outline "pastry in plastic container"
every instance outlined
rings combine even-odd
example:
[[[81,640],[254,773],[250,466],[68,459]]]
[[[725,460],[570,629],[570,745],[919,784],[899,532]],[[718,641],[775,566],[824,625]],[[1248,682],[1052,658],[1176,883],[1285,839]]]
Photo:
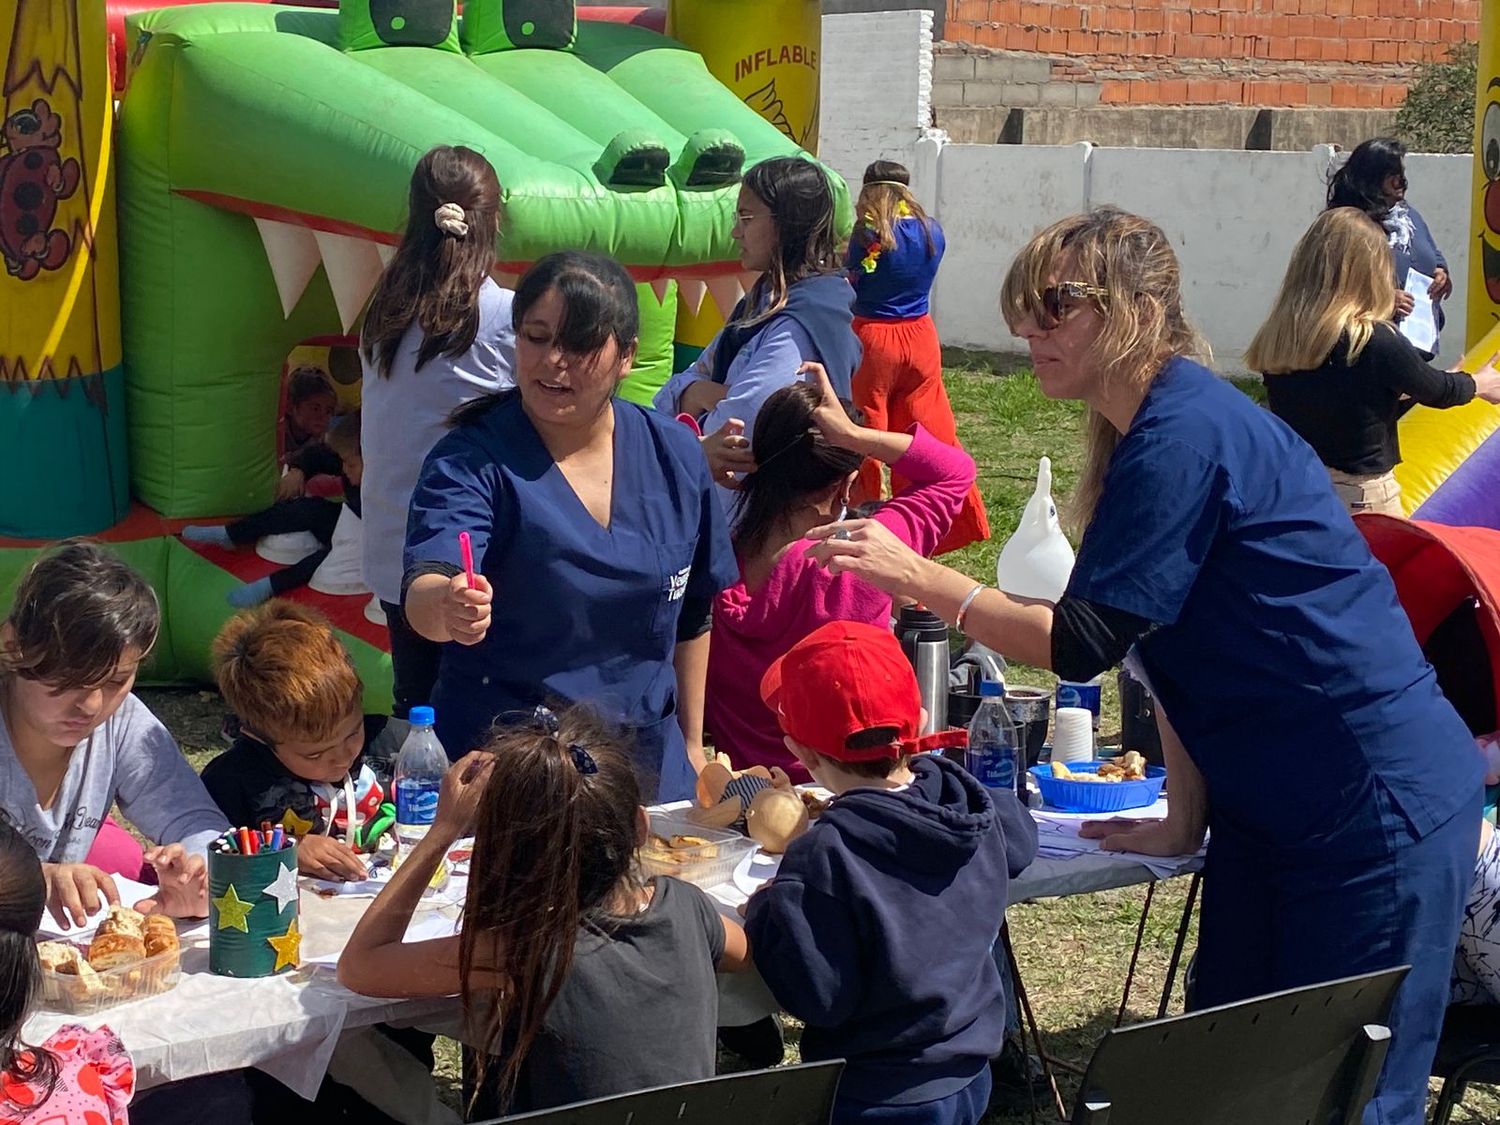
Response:
[[[125,907],[113,907],[86,948],[68,941],[45,941],[37,944],[42,970],[41,1006],[74,1015],[91,1015],[113,1006],[167,991],[176,985],[180,976],[180,942],[173,921],[164,915],[143,916]]]
[[[701,826],[687,819],[660,814],[650,814],[650,835],[638,853],[642,870],[648,876],[669,875],[708,889],[730,881],[740,860],[757,847],[755,842],[735,831]]]

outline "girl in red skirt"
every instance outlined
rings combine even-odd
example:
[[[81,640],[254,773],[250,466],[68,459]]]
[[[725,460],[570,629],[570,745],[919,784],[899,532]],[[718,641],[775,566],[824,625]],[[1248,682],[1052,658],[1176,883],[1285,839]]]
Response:
[[[856,292],[853,327],[863,346],[863,360],[853,379],[853,398],[871,428],[901,433],[917,423],[944,443],[959,446],[952,409],[943,383],[939,339],[929,312],[929,294],[946,245],[939,223],[928,217],[909,190],[909,170],[895,162],[878,160],[867,166],[857,207],[861,220],[850,241],[845,264]],[[971,487],[963,507],[934,554],[949,552],[989,537],[989,523],[977,483]],[[871,459],[861,470],[856,490],[862,503],[880,499],[880,465]],[[900,492],[907,483],[892,477],[892,492]]]

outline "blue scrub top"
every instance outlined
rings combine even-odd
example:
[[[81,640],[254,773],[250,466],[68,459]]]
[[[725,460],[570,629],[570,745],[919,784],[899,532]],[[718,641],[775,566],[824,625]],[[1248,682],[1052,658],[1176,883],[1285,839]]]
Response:
[[[1311,448],[1280,420],[1198,363],[1178,357],[1165,364],[1109,463],[1098,508],[1081,544],[1067,593],[1144,617],[1157,624],[1137,646],[1160,702],[1206,780],[1215,845],[1253,847],[1263,854],[1293,859],[1312,852],[1327,860],[1328,839],[1340,826],[1367,815],[1372,786],[1384,786],[1418,837],[1429,833],[1475,799],[1484,773],[1469,730],[1437,687],[1384,566],[1374,559]]]
[[[426,460],[410,507],[404,560],[407,573],[424,564],[462,566],[457,533],[470,532],[476,565],[495,588],[491,627],[477,646],[445,645],[433,698],[439,739],[454,759],[479,744],[496,715],[545,703],[586,703],[607,719],[629,727],[645,799],[682,799],[692,794],[693,780],[676,715],[676,679],[673,663],[679,614],[685,597],[709,599],[739,577],[726,522],[697,439],[682,424],[618,399],[614,402],[614,473],[611,526],[602,528],[585,509],[524,413],[518,393],[509,393],[482,416],[443,437]]]

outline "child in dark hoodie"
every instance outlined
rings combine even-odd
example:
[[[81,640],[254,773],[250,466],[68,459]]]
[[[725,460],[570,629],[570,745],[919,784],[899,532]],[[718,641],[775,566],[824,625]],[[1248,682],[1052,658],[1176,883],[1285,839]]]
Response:
[[[807,1025],[801,1043],[803,1060],[847,1059],[833,1118],[836,1124],[871,1121],[904,1125],[974,1125],[984,1114],[990,1091],[988,1060],[1001,1049],[1007,1000],[990,951],[1002,923],[1009,879],[1029,865],[1038,844],[1035,824],[1010,791],[987,790],[955,763],[920,752],[922,712],[916,679],[892,634],[864,623],[829,622],[792,647],[765,675],[761,694],[786,731],[788,748],[835,797],[811,830],[789,847],[776,878],[749,900],[745,922],[755,963],[779,1004]]]

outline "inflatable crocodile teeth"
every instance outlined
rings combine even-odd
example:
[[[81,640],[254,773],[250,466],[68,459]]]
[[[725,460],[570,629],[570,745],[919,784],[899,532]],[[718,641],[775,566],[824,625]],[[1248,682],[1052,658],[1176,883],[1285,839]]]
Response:
[[[746,284],[729,234],[742,167],[799,149],[710,76],[699,56],[671,39],[629,24],[580,20],[564,0],[469,0],[459,21],[452,0],[347,0],[339,11],[254,3],[200,4],[154,10],[128,20],[129,78],[120,116],[120,198],[125,338],[133,492],[168,517],[235,514],[263,507],[273,497],[279,371],[288,351],[300,341],[350,333],[402,228],[409,174],[420,154],[437,143],[465,144],[487,155],[501,179],[506,217],[495,256],[499,275],[516,275],[543,254],[568,247],[607,251],[662,296],[673,278],[690,304],[709,297],[727,313]],[[833,175],[844,230],[849,226],[848,189]]]

